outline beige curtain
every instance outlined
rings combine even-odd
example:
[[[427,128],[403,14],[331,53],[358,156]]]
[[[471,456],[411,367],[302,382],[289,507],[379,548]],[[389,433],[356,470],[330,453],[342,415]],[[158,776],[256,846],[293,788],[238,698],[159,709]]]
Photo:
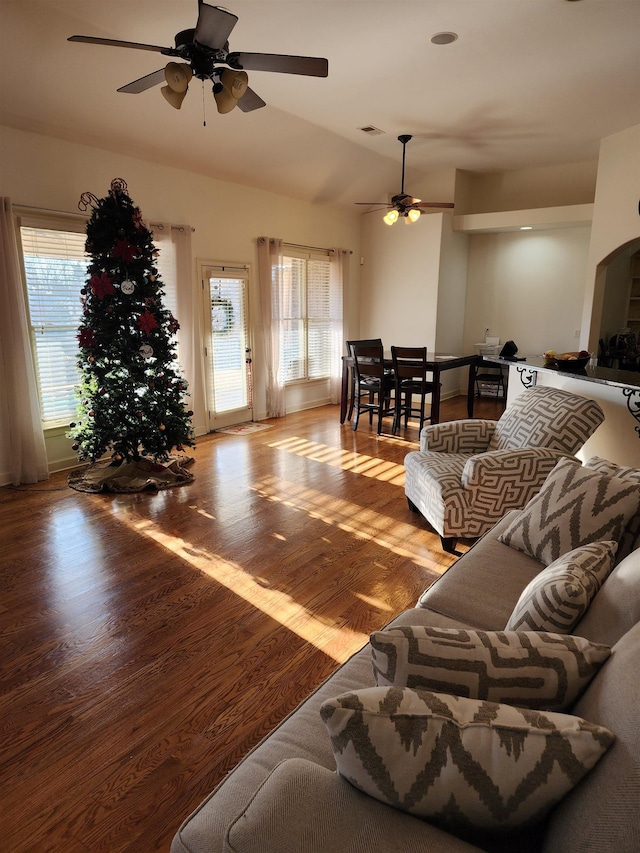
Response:
[[[0,213],[0,332],[0,476],[8,473],[13,484],[34,483],[48,478],[48,466],[39,405],[35,367],[30,342],[28,319],[21,276],[14,218],[10,199],[2,197]]]
[[[157,264],[165,291],[164,304],[174,315],[180,324],[176,337],[179,362],[181,370],[189,386],[189,393],[192,398],[201,399],[202,390],[196,387],[202,373],[197,368],[195,330],[200,328],[198,305],[194,297],[192,264],[191,227],[154,222],[151,226],[153,233],[153,242],[159,252]]]
[[[263,334],[266,380],[266,397],[267,417],[283,417],[286,413],[286,399],[284,377],[280,356],[281,322],[283,318],[283,244],[281,239],[276,238],[260,237],[258,241],[258,278],[261,311],[260,324]]]
[[[330,396],[331,403],[335,404],[340,403],[343,345],[343,314],[344,294],[348,292],[348,279],[349,275],[350,251],[333,247],[330,251],[330,302],[331,336],[330,342],[331,352]]]

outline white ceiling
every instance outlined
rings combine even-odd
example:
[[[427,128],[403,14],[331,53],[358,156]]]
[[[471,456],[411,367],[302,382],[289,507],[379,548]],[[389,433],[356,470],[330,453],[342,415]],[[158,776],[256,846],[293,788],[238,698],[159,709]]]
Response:
[[[492,172],[597,159],[599,139],[640,122],[640,2],[634,0],[289,0],[227,0],[239,20],[230,37],[230,49],[328,57],[328,79],[252,71],[249,84],[267,101],[267,107],[251,113],[218,114],[209,88],[194,79],[180,111],[170,109],[157,87],[137,95],[116,93],[116,88],[163,66],[167,60],[159,53],[68,42],[69,35],[80,34],[171,46],[176,32],[196,25],[197,0],[0,0],[0,123],[94,145],[311,201],[349,207],[356,201],[379,200],[399,190],[401,150],[398,134],[415,135],[407,150],[407,190],[413,173],[453,169]],[[458,33],[458,40],[447,46],[432,45],[429,37],[444,30]],[[385,133],[370,137],[358,129],[371,124]]]

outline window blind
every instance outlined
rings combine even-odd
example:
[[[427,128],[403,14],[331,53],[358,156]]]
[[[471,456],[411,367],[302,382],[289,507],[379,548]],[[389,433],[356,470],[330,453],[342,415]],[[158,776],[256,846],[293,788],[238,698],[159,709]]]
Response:
[[[77,332],[82,312],[79,292],[85,283],[89,259],[84,250],[86,237],[83,233],[36,228],[24,226],[20,228],[30,319],[30,327],[37,368],[40,396],[41,415],[45,428],[63,424],[73,418],[76,410],[75,387],[79,380],[79,372],[76,365],[78,351]]]
[[[285,381],[323,378],[329,376],[331,352],[330,285],[330,263],[328,258],[298,257],[285,256],[283,274],[283,316],[281,344]]]

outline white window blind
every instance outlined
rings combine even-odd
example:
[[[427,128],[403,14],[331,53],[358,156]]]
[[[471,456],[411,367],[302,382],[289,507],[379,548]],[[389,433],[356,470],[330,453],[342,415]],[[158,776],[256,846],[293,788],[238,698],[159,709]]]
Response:
[[[78,350],[77,332],[82,313],[80,290],[85,284],[89,259],[84,250],[86,237],[84,233],[22,226],[20,230],[30,317],[30,327],[37,368],[43,426],[50,427],[66,423],[74,417],[76,409],[75,387],[79,380],[79,372],[76,365]]]
[[[330,373],[331,347],[330,284],[330,259],[310,256],[298,257],[284,255],[283,277],[284,295],[283,320],[281,342],[285,381],[326,378]]]

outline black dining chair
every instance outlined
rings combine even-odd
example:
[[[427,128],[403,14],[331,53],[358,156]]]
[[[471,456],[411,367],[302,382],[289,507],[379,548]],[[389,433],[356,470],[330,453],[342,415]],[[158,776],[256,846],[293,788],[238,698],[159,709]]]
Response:
[[[409,419],[415,417],[419,419],[419,429],[421,430],[425,421],[431,419],[426,416],[426,397],[433,392],[434,383],[428,380],[427,347],[402,347],[392,346],[391,348],[395,387],[395,407],[392,433],[396,434],[402,418],[404,418],[404,427],[407,427]],[[413,401],[414,395],[417,399],[415,406]]]
[[[384,417],[393,415],[393,408],[391,402],[391,395],[394,385],[394,377],[385,366],[383,348],[381,344],[366,345],[356,342],[352,342],[355,381],[354,398],[355,415],[353,421],[353,431],[357,430],[361,412],[369,412],[369,423],[373,424],[373,415],[377,413],[377,433],[382,434],[382,421]]]
[[[348,357],[354,358],[353,349],[353,345],[368,346],[383,346],[381,337],[374,339],[347,340],[346,343]],[[347,416],[347,420],[351,420],[353,414],[355,402],[355,389],[356,385],[355,380],[355,366],[351,371],[350,394],[349,408]]]

